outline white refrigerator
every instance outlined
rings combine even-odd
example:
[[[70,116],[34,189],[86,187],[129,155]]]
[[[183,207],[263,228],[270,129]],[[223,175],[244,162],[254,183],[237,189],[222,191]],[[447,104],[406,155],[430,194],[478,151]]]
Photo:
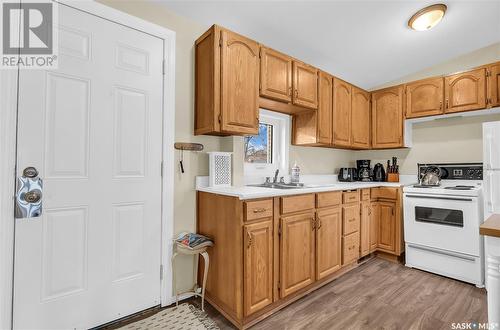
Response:
[[[483,182],[484,204],[484,214],[486,220],[492,213],[500,213],[500,122],[488,122],[483,124]],[[488,308],[488,323],[493,323],[500,324],[500,237],[485,236],[484,242],[485,242],[486,267],[485,278],[487,292]]]
[[[484,206],[484,215],[486,220],[492,213],[500,213],[500,122],[488,122],[483,124],[483,167],[484,165],[483,178]]]

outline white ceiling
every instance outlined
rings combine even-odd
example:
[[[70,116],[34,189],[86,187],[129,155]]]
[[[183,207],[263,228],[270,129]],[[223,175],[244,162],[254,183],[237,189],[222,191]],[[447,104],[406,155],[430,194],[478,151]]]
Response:
[[[500,0],[438,1],[411,1],[403,0],[381,1],[326,1],[232,1],[156,0],[178,14],[188,17],[208,27],[216,23],[256,40],[268,46],[293,56],[361,87],[368,89],[413,73],[458,56],[500,41]],[[413,31],[407,28],[407,21],[412,14],[423,7],[438,2],[447,4],[448,10],[442,22],[433,29],[423,32]]]

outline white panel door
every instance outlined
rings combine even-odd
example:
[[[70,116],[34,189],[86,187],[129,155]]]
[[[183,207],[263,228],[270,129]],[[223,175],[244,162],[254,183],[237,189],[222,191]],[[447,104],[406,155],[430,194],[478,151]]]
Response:
[[[17,175],[21,177],[24,167],[35,166],[44,182],[43,197],[43,213],[40,218],[16,219],[14,293],[14,329],[84,329],[99,325],[141,310],[160,304],[162,101],[163,79],[162,75],[163,41],[152,36],[60,4],[59,25],[59,69],[50,71],[28,70],[20,72]]]
[[[495,169],[500,170],[500,122],[488,122],[483,124],[483,158],[484,166],[485,170]]]

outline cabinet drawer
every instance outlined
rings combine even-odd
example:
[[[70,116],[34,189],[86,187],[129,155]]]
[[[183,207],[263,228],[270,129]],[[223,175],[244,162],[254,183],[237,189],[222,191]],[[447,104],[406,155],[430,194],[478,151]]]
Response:
[[[343,206],[343,234],[346,235],[359,231],[360,225],[360,208],[359,204],[353,204],[355,205],[351,205]]]
[[[380,188],[372,188],[371,191],[371,195],[372,199],[389,199],[396,200],[398,197],[398,188],[382,187],[378,187]]]
[[[350,203],[359,202],[359,191],[356,190],[356,191],[343,192],[343,203],[345,204]]]
[[[361,192],[361,200],[364,201],[369,201],[370,199],[370,189],[362,189]]]
[[[248,221],[264,218],[271,217],[273,216],[273,199],[268,199],[266,200],[249,201],[244,203],[245,207],[245,220]]]
[[[343,238],[343,264],[347,264],[352,262],[358,259],[359,257],[359,243],[360,241],[359,232],[356,232],[351,234],[344,237]]]
[[[319,193],[317,195],[317,207],[320,208],[331,206],[336,206],[342,204],[342,192],[340,191],[335,191],[331,192]]]
[[[296,212],[313,209],[315,208],[315,194],[309,194],[307,195],[302,195],[286,197],[281,197],[281,213],[283,214]]]

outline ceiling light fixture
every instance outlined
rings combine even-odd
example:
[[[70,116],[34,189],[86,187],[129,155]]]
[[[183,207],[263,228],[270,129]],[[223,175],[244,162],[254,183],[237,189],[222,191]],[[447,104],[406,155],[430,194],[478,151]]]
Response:
[[[440,22],[444,16],[447,9],[447,6],[443,4],[435,4],[430,6],[429,6],[422,9],[417,12],[409,19],[408,24],[409,27],[414,30],[421,31],[429,30]]]

